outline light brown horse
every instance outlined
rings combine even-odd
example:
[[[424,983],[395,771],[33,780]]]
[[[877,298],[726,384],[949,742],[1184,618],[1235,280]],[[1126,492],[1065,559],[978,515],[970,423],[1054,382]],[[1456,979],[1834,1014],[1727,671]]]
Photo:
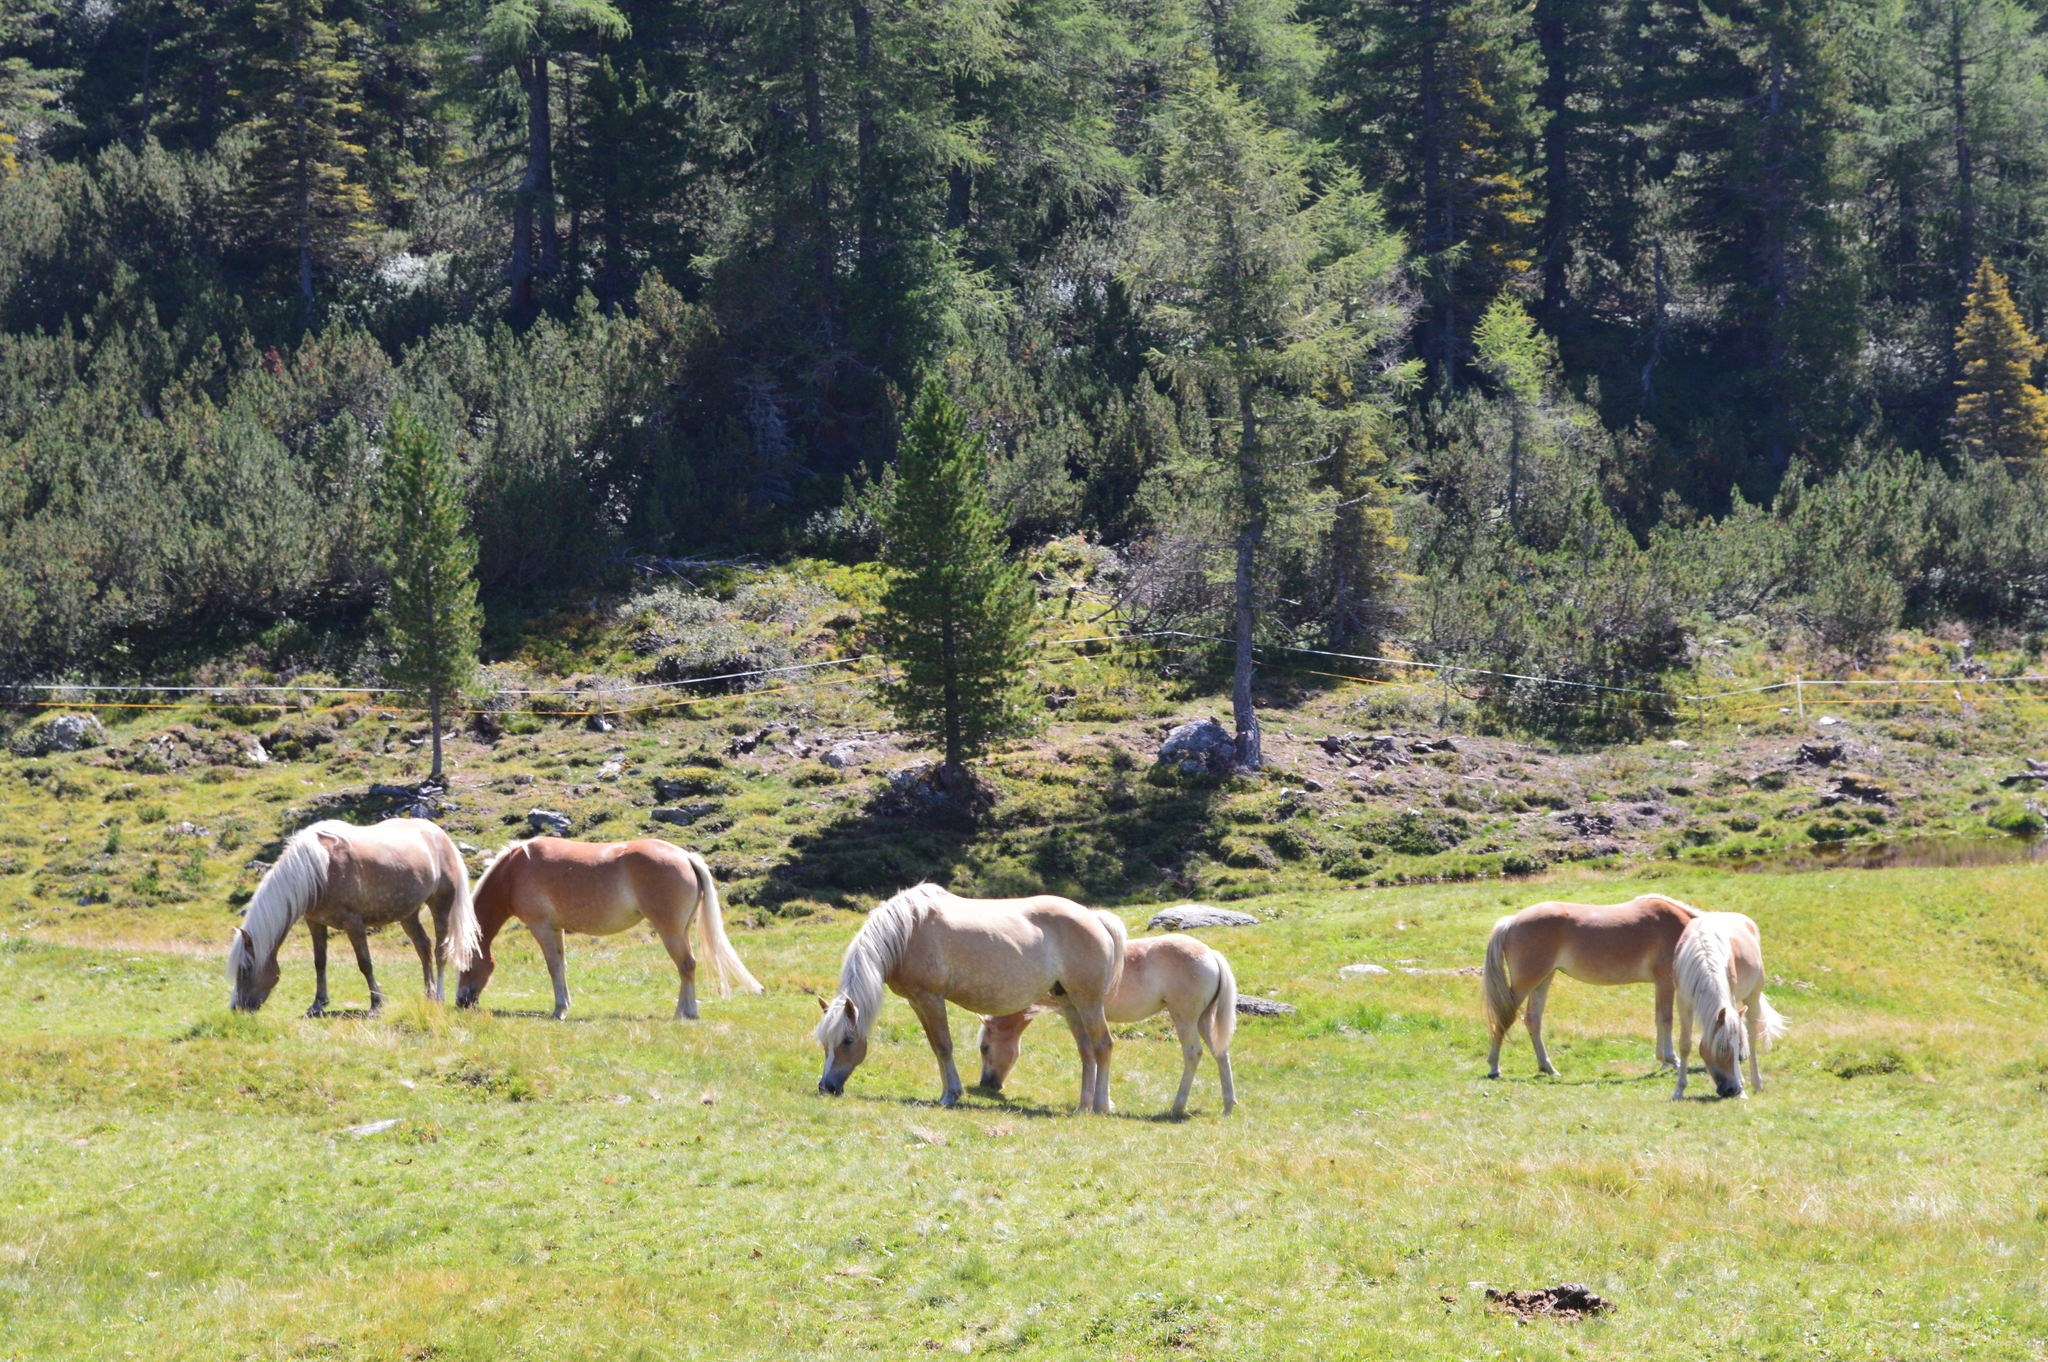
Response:
[[[228,952],[232,1007],[253,1012],[263,1005],[279,980],[278,949],[293,924],[304,918],[312,936],[317,990],[307,1016],[320,1016],[327,1008],[327,936],[331,929],[347,933],[370,992],[370,1012],[379,1012],[384,999],[373,974],[367,930],[395,922],[402,926],[420,958],[427,992],[437,1002],[442,999],[441,964],[460,970],[478,948],[478,926],[472,907],[466,866],[452,840],[432,821],[397,818],[364,828],[333,820],[314,823],[293,836],[257,886]],[[431,952],[418,915],[423,903],[433,913],[436,946]]]
[[[1679,936],[1699,911],[1667,896],[1646,895],[1619,905],[1597,905],[1545,902],[1497,920],[1484,957],[1483,988],[1491,1039],[1489,1077],[1498,1078],[1500,1045],[1526,1001],[1526,1024],[1541,1074],[1557,1075],[1542,1041],[1543,1012],[1552,975],[1558,972],[1598,986],[1653,982],[1656,990],[1657,1056],[1663,1063],[1676,1065],[1671,1039],[1674,988],[1673,959]]]
[[[1198,939],[1179,933],[1127,941],[1121,977],[1105,1003],[1106,1019],[1114,1025],[1145,1021],[1163,1010],[1171,1015],[1181,1047],[1185,1069],[1170,1111],[1175,1117],[1184,1114],[1205,1041],[1216,1061],[1226,1115],[1234,1109],[1235,1099],[1229,1048],[1234,1031],[1237,991],[1233,973],[1224,955]],[[999,1017],[983,1017],[977,1041],[983,1064],[980,1086],[999,1092],[1019,1057],[1023,1033],[1033,1019],[1058,1009],[1050,999],[1022,1011]]]
[[[1760,1092],[1763,1087],[1758,1055],[1783,1033],[1786,1025],[1762,992],[1764,978],[1759,928],[1747,915],[1730,912],[1700,913],[1685,929],[1677,945],[1675,963],[1681,1034],[1677,1049],[1678,1080],[1672,1100],[1680,1100],[1685,1092],[1693,1022],[1700,1023],[1700,1054],[1721,1098],[1745,1098],[1740,1062],[1747,1053],[1751,1086]]]
[[[970,900],[928,883],[902,892],[874,908],[846,950],[837,991],[814,1033],[826,1053],[818,1091],[839,1096],[853,1070],[865,1059],[886,986],[908,1002],[922,1025],[942,1071],[942,1106],[954,1106],[963,1091],[954,1060],[947,1006],[949,1001],[988,1016],[1017,1012],[1048,996],[1074,1033],[1081,1064],[1080,1111],[1109,1112],[1109,1067],[1112,1043],[1104,1008],[1122,967],[1126,933],[1120,920],[1052,895],[1006,900]]]
[[[715,880],[701,855],[655,838],[616,843],[589,843],[544,836],[508,845],[490,862],[475,889],[475,908],[481,931],[481,950],[460,977],[457,1000],[460,1007],[474,1006],[496,967],[490,948],[501,927],[515,915],[530,929],[547,963],[554,990],[554,1018],[563,1019],[569,1007],[563,946],[564,931],[609,936],[645,920],[656,930],[680,975],[676,1018],[698,1018],[695,988],[696,959],[688,939],[693,918],[699,925],[704,951],[719,973],[722,996],[730,996],[732,977],[753,994],[765,991],[740,960],[725,934]]]

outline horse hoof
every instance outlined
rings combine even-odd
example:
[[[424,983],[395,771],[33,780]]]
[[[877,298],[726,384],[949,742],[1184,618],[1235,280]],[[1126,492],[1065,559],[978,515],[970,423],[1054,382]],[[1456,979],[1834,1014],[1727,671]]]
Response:
[[[959,1099],[959,1094],[948,1093],[941,1096],[940,1105],[944,1108],[950,1109],[956,1106]]]
[[[310,1019],[320,1018],[326,1016],[326,1008],[318,1004],[314,1004],[307,1009],[304,1015]]]

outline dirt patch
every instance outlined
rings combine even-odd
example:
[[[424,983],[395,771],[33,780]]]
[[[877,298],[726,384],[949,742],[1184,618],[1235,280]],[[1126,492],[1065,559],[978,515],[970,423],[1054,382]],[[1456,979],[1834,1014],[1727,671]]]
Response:
[[[1614,1305],[1581,1284],[1564,1284],[1556,1287],[1522,1291],[1504,1291],[1488,1288],[1485,1295],[1491,1309],[1524,1319],[1547,1318],[1575,1321],[1612,1310]]]

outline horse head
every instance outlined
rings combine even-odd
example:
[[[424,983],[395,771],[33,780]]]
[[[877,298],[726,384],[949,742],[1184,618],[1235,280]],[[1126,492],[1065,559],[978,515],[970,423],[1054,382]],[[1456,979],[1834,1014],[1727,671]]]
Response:
[[[231,1006],[234,1010],[254,1012],[260,1009],[277,984],[280,973],[276,949],[272,950],[266,959],[259,961],[253,940],[246,928],[238,925],[230,952]]]
[[[1701,1037],[1700,1053],[1720,1098],[1742,1098],[1746,1096],[1740,1065],[1744,1051],[1744,1032],[1740,1008],[1723,1004]]]
[[[459,975],[456,997],[457,1006],[464,1009],[476,1006],[479,997],[494,971],[495,963],[486,944]]]
[[[841,997],[829,1005],[821,998],[819,1002],[824,1015],[814,1033],[826,1052],[824,1070],[817,1085],[819,1092],[834,1096],[841,1095],[851,1074],[865,1059],[868,1049],[868,1038],[861,1027],[855,1004],[851,998]]]
[[[998,1017],[983,1017],[977,1034],[977,1047],[981,1056],[982,1068],[979,1086],[989,1091],[1000,1091],[1019,1058],[1023,1033],[1033,1019],[1051,1010],[1040,1006],[1034,1006],[1020,1012]]]

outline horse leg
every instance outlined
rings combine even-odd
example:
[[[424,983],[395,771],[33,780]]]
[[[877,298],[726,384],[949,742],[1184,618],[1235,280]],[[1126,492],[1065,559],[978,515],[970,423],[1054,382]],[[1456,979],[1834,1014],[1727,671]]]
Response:
[[[563,938],[560,928],[552,922],[541,921],[527,923],[545,959],[553,986],[554,996],[553,1019],[560,1020],[565,1018],[571,1002],[566,980]]]
[[[437,975],[432,947],[417,913],[400,921],[401,925],[420,959],[426,996],[436,1002],[442,1001],[440,981]]]
[[[1676,988],[1676,973],[1668,971],[1655,979],[1657,1036],[1657,1057],[1663,1064],[1676,1066],[1677,1061],[1672,1045],[1672,1033],[1673,1011]]]
[[[686,918],[680,925],[663,932],[661,939],[678,971],[680,983],[675,1018],[697,1020],[699,1016],[694,984],[697,965],[689,941],[689,922]]]
[[[1174,1016],[1173,1020],[1180,1043],[1184,1064],[1183,1077],[1169,1112],[1175,1116],[1184,1115],[1202,1050],[1198,1018]]]
[[[1542,1019],[1548,991],[1554,976],[1547,976],[1543,981],[1528,993],[1524,1016],[1540,1074],[1558,1077],[1558,1071],[1549,1059],[1542,1037]]]
[[[956,1104],[964,1090],[953,1059],[953,1046],[945,998],[937,994],[920,992],[909,996],[907,1000],[920,1022],[937,1060],[942,1080],[941,1106],[951,1108]]]
[[[367,933],[361,926],[351,926],[348,931],[359,968],[364,977],[370,993],[369,1013],[373,1016],[381,1012],[383,997],[375,980]]]
[[[1676,1051],[1677,1084],[1671,1100],[1676,1101],[1683,1099],[1687,1084],[1689,1055],[1691,1047],[1692,1010],[1689,1006],[1678,1010],[1679,1036]]]
[[[1752,1088],[1760,1093],[1763,1086],[1760,1069],[1759,1049],[1762,1038],[1762,1012],[1754,996],[1745,1010],[1745,1022],[1748,1044],[1749,1074]]]
[[[310,1018],[323,1016],[328,1005],[327,968],[328,929],[321,925],[309,923],[316,976],[316,994],[305,1015]]]

